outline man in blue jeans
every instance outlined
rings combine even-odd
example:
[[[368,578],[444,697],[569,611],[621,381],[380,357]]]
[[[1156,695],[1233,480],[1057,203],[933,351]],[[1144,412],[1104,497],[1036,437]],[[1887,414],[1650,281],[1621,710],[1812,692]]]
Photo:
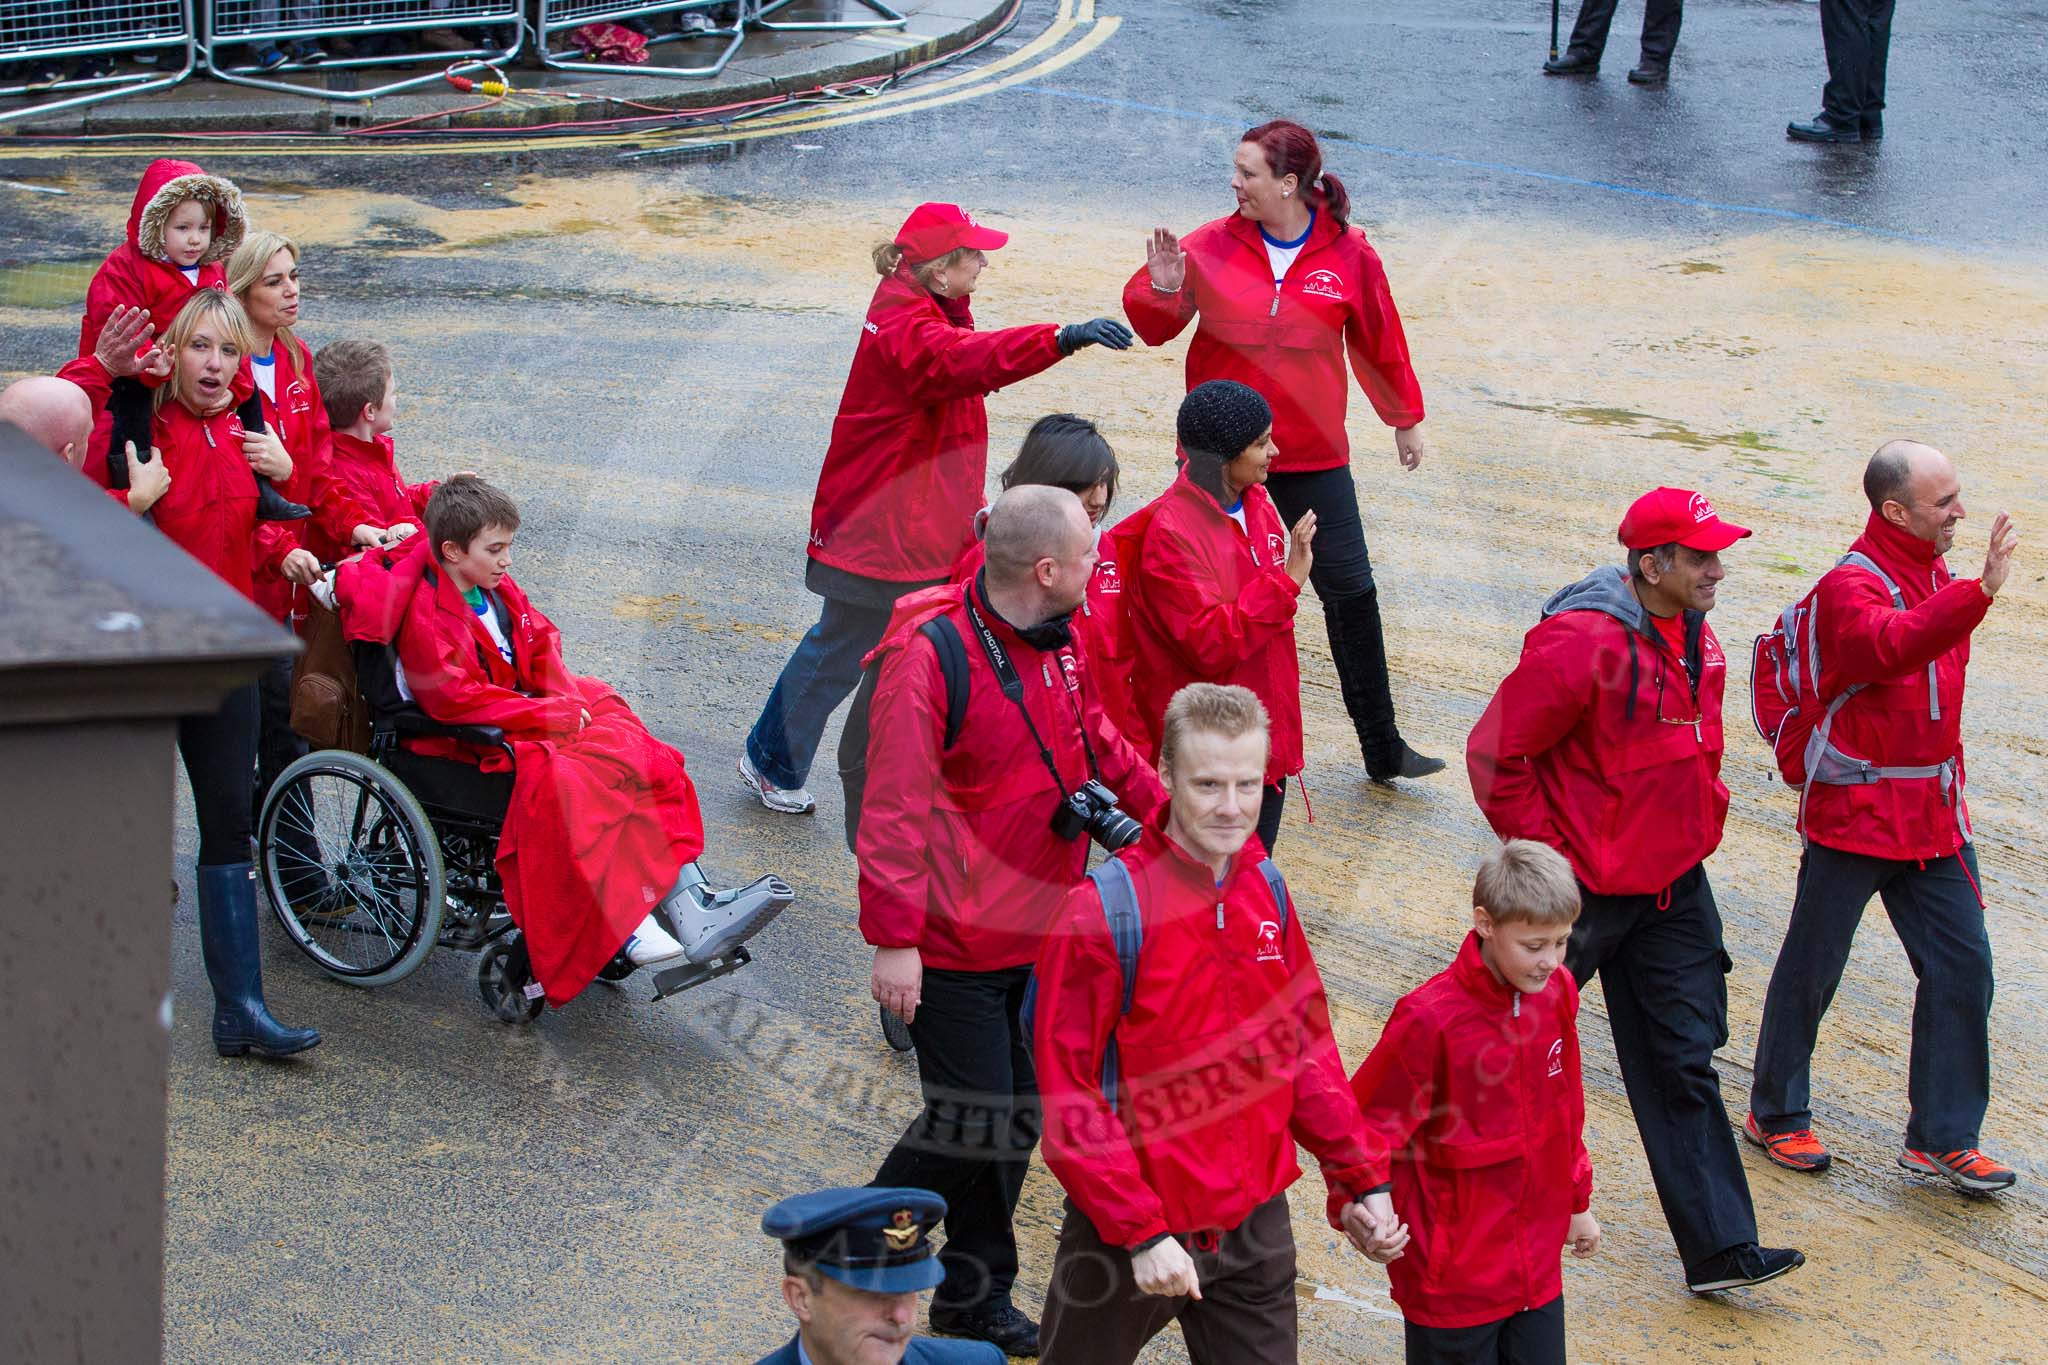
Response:
[[[1966,805],[1960,727],[1970,637],[2006,582],[2018,537],[2002,512],[1993,525],[1981,579],[1951,578],[1944,557],[1965,514],[1956,470],[1942,453],[1916,441],[1891,441],[1872,455],[1863,480],[1871,515],[1852,551],[1862,562],[1844,561],[1822,579],[1812,608],[1821,695],[1832,703],[1825,729],[1817,730],[1798,827],[1805,840],[1791,917],[1765,1002],[1745,1135],[1782,1168],[1818,1174],[1832,1159],[1812,1130],[1810,1063],[1820,1024],[1840,982],[1862,912],[1873,893],[1881,897],[1918,981],[1912,1017],[1908,1121],[1897,1165],[1979,1194],[2010,1187],[2016,1175],[1977,1149],[1990,1086],[1988,1022],[1993,990],[1992,955]]]

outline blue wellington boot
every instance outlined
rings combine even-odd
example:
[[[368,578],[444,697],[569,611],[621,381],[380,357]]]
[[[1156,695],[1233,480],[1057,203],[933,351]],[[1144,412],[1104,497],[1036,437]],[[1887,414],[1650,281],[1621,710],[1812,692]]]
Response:
[[[251,863],[197,867],[196,876],[203,957],[215,997],[212,1035],[220,1056],[240,1056],[252,1051],[263,1057],[284,1057],[314,1047],[322,1040],[318,1030],[286,1028],[271,1016],[262,997],[259,938]]]

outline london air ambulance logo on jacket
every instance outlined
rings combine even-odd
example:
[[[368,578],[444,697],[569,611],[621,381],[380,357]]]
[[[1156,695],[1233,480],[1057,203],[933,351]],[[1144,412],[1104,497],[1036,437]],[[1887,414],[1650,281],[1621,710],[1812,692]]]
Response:
[[[1259,927],[1255,962],[1284,962],[1280,941],[1280,925],[1272,920],[1262,920]]]
[[[1318,269],[1309,273],[1304,279],[1301,286],[1302,293],[1330,299],[1342,300],[1345,296],[1345,283],[1336,272],[1326,269]]]
[[[1550,1078],[1554,1078],[1562,1076],[1564,1068],[1563,1064],[1562,1037],[1553,1041],[1548,1050],[1546,1075]]]

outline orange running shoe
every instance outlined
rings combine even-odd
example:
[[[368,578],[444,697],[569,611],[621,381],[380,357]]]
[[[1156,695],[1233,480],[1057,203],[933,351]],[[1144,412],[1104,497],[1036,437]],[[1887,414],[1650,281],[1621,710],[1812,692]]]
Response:
[[[2016,1182],[2016,1173],[1973,1148],[1943,1153],[1923,1152],[1907,1148],[1898,1155],[1897,1164],[1903,1169],[1917,1173],[1944,1177],[1958,1189],[1972,1193],[1988,1193],[2006,1189]]]
[[[1764,1149],[1767,1158],[1775,1164],[1793,1171],[1812,1174],[1823,1172],[1831,1165],[1831,1154],[1810,1129],[1773,1134],[1762,1131],[1755,1116],[1752,1112],[1745,1118],[1744,1133],[1747,1140]]]

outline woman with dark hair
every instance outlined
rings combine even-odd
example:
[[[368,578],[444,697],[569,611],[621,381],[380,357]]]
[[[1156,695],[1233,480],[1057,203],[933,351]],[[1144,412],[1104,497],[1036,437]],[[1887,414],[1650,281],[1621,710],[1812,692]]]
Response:
[[[1369,777],[1380,782],[1435,774],[1445,763],[1410,749],[1396,725],[1379,604],[1349,465],[1346,360],[1383,423],[1394,428],[1398,461],[1412,471],[1423,458],[1423,400],[1382,264],[1362,232],[1349,222],[1350,199],[1337,175],[1324,171],[1318,140],[1300,124],[1279,119],[1248,130],[1236,150],[1231,184],[1238,210],[1179,239],[1166,227],[1153,230],[1145,263],[1126,285],[1123,304],[1135,330],[1149,345],[1162,345],[1196,322],[1185,373],[1190,391],[1209,380],[1232,379],[1257,391],[1272,406],[1274,455],[1267,487],[1280,516],[1291,526],[1312,510],[1319,526],[1312,582],[1320,599],[1345,704],[1354,724]]]
[[[1295,626],[1298,598],[1314,569],[1319,520],[1312,509],[1287,526],[1266,488],[1274,459],[1274,413],[1258,392],[1240,383],[1221,379],[1200,384],[1184,398],[1176,421],[1183,461],[1179,477],[1157,500],[1125,523],[1143,528],[1129,546],[1127,622],[1135,656],[1145,665],[1132,676],[1133,722],[1126,736],[1156,763],[1160,755],[1163,716],[1175,693],[1195,681],[1245,687],[1257,696],[1267,712],[1270,742],[1257,835],[1268,853],[1278,838],[1287,778],[1303,768],[1304,750]]]
[[[1004,246],[1009,234],[981,226],[957,205],[926,203],[914,210],[892,240],[872,252],[881,279],[865,318],[815,494],[805,584],[825,600],[818,623],[799,641],[747,738],[738,765],[740,782],[771,811],[806,815],[816,808],[805,785],[826,721],[861,679],[861,659],[881,642],[897,599],[920,587],[943,583],[972,538],[973,515],[983,498],[987,459],[986,394],[1034,375],[1089,344],[1127,350],[1133,337],[1126,326],[1106,317],[1069,325],[1037,324],[977,333],[969,301],[987,262],[986,252]]]

